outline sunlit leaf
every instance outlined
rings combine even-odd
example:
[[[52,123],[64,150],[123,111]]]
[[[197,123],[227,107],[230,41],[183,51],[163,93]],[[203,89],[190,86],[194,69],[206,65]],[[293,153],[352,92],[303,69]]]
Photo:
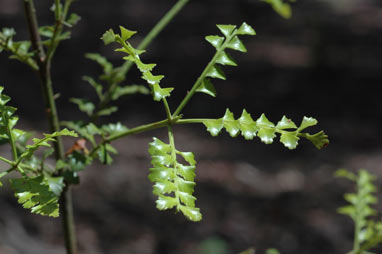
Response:
[[[224,40],[224,38],[220,36],[214,35],[209,35],[211,36],[206,36],[205,39],[213,46],[217,49],[221,46]]]
[[[132,31],[121,26],[119,26],[120,28],[121,34],[121,38],[124,42],[125,41],[129,39],[135,34],[137,33],[136,31]]]
[[[244,136],[244,138],[248,140],[252,140],[255,137],[258,130],[256,123],[257,122],[254,122],[250,114],[244,109],[240,118],[238,119],[242,136]]]
[[[247,50],[243,43],[242,42],[239,38],[238,36],[235,36],[228,44],[227,46],[228,48],[242,52],[247,52]]]
[[[230,36],[236,27],[235,25],[217,25],[218,29],[227,37]]]
[[[237,34],[240,35],[256,35],[256,33],[254,29],[249,25],[247,23],[243,22],[239,29],[237,30]]]
[[[195,176],[195,166],[196,162],[193,153],[189,152],[183,152],[176,150],[173,145],[167,144],[155,137],[153,141],[149,145],[149,152],[151,156],[153,168],[150,169],[149,180],[154,183],[153,188],[153,194],[159,197],[156,202],[158,210],[165,210],[175,207],[179,212],[179,210],[189,219],[193,221],[198,221],[202,218],[198,208],[195,208],[195,202],[196,198],[192,195],[194,191],[195,182],[193,181]],[[183,158],[189,165],[184,165],[177,161],[177,154]]]
[[[110,29],[106,31],[101,38],[103,41],[105,45],[107,45],[113,42],[115,42],[115,35],[112,29]]]
[[[216,90],[214,86],[210,80],[208,79],[204,79],[201,84],[196,91],[199,92],[207,94],[213,97],[216,97]]]
[[[218,63],[222,65],[224,65],[237,66],[237,65],[233,59],[229,54],[224,51],[222,51],[218,57],[216,61],[216,63]]]
[[[15,193],[19,203],[23,205],[24,208],[31,209],[31,212],[34,213],[54,217],[58,217],[59,211],[58,196],[50,189],[49,185],[43,175],[34,178],[30,178],[10,179],[11,187]]]
[[[216,65],[215,65],[211,67],[208,71],[206,75],[206,77],[216,78],[220,79],[225,80],[226,78],[224,73],[220,67]]]

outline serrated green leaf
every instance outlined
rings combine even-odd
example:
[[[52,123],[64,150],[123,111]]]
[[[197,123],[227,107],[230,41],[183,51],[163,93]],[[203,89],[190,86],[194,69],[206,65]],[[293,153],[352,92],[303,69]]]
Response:
[[[179,163],[178,166],[178,173],[181,174],[184,179],[188,181],[194,181],[195,175],[195,166],[186,166],[182,164]]]
[[[275,129],[274,128],[270,128],[264,127],[265,128],[260,128],[257,134],[258,137],[260,138],[262,142],[266,144],[270,144],[272,143],[274,138],[276,137],[275,133]]]
[[[96,62],[102,67],[105,74],[110,74],[113,69],[113,65],[103,56],[97,53],[88,53],[84,55],[86,56],[85,57]]]
[[[115,35],[113,30],[111,29],[110,29],[106,31],[101,38],[103,41],[105,45],[107,45],[111,43],[115,42]]]
[[[161,195],[158,198],[157,202],[156,200],[157,208],[157,209],[161,210],[165,210],[170,209],[174,207],[178,204],[178,201],[173,197]]]
[[[70,25],[73,26],[77,24],[81,19],[81,17],[75,13],[71,13],[69,17],[66,22]]]
[[[297,129],[297,127],[293,121],[285,116],[283,116],[281,120],[277,123],[276,128],[280,130],[289,129]]]
[[[298,144],[299,137],[298,137],[296,132],[284,132],[281,134],[280,141],[280,142],[284,144],[284,146],[291,150],[296,148]]]
[[[181,192],[180,190],[179,195],[180,199],[186,206],[190,207],[194,207],[195,205],[196,198],[193,196],[185,192]]]
[[[52,37],[54,33],[54,27],[52,26],[41,26],[40,25],[39,30],[40,35],[44,36],[48,38],[52,38]]]
[[[199,92],[207,94],[213,97],[216,97],[216,90],[214,86],[210,80],[208,79],[204,79],[201,84],[197,89],[196,92]]]
[[[237,66],[236,62],[233,59],[229,54],[224,51],[222,51],[219,55],[216,61],[216,63],[223,65]]]
[[[46,179],[42,175],[34,178],[30,178],[10,179],[11,187],[14,191],[19,203],[25,208],[31,209],[31,212],[37,214],[55,217],[58,217],[59,211],[58,197],[49,188],[49,184],[46,183]]]
[[[202,217],[201,213],[199,208],[193,208],[184,206],[180,206],[180,209],[183,214],[190,220],[196,222],[201,221]]]
[[[93,112],[95,108],[95,105],[91,102],[85,99],[79,98],[70,98],[70,102],[71,102],[78,105],[79,110],[87,114],[88,116],[92,115]]]
[[[156,180],[154,185],[153,186],[153,194],[156,195],[165,194],[169,194],[177,190],[177,188],[174,182],[163,180]]]
[[[141,94],[145,94],[145,95],[150,93],[149,88],[148,90],[145,86],[139,85],[131,85],[122,87],[118,86],[114,91],[112,97],[113,100],[117,100],[118,99],[122,96],[139,93]]]
[[[218,28],[225,36],[226,37],[230,36],[236,27],[235,25],[217,25]]]
[[[257,122],[254,122],[250,114],[244,109],[240,118],[238,119],[242,137],[243,135],[246,140],[251,140],[255,137],[258,130],[256,123]]]
[[[221,118],[219,119],[213,120],[209,120],[203,121],[203,123],[206,127],[208,132],[213,136],[217,136],[220,132],[224,126],[223,123],[223,119]]]
[[[111,136],[114,135],[127,131],[129,129],[126,126],[119,122],[115,124],[111,123],[107,125],[104,125],[100,128],[109,135]]]
[[[95,81],[92,77],[88,76],[83,76],[82,79],[83,80],[88,82],[95,90],[99,99],[102,100],[103,98],[104,97],[102,92],[103,88],[101,84]]]
[[[301,123],[299,129],[298,127],[298,132],[300,132],[306,128],[316,125],[318,123],[317,120],[311,117],[307,117],[305,115]]]
[[[185,160],[186,161],[192,166],[195,166],[196,162],[194,158],[194,154],[191,152],[181,152],[177,151],[177,153],[181,155]]]
[[[152,86],[153,92],[153,97],[155,101],[159,101],[166,97],[170,96],[171,94],[170,95],[171,91],[175,88],[161,88],[158,83],[156,83]]]
[[[238,36],[234,36],[230,42],[228,43],[227,48],[228,48],[242,52],[247,52],[247,50],[243,43],[242,42],[239,38]]]
[[[50,189],[56,196],[60,196],[65,185],[64,183],[64,179],[63,177],[59,177],[45,176],[45,178],[48,184]]]
[[[228,110],[230,109],[227,109],[224,116],[223,117],[223,125],[226,130],[230,135],[231,137],[235,137],[240,133],[240,129],[239,122],[234,119],[233,113]]]
[[[189,220],[196,220],[189,213],[195,209],[199,212],[199,209],[195,208],[195,202],[196,198],[191,195],[194,191],[195,182],[193,181],[195,176],[195,166],[196,162],[193,153],[189,152],[183,152],[176,150],[174,145],[165,143],[156,138],[149,145],[149,152],[152,158],[151,163],[154,167],[150,169],[149,180],[154,183],[153,188],[153,194],[159,197],[156,202],[158,210],[164,210],[176,207],[176,209],[181,211]],[[184,165],[178,162],[177,161],[177,154],[183,157],[183,159],[190,165]]]
[[[33,144],[29,145],[26,146],[26,148],[25,152],[21,154],[19,160],[26,158],[28,158],[33,155],[35,151],[37,151],[40,147],[44,146],[46,147],[50,147],[50,143],[49,142],[55,141],[55,138],[59,136],[70,136],[75,137],[79,136],[73,131],[70,131],[66,129],[63,129],[63,130],[55,132],[51,134],[43,134],[45,138],[40,139],[36,138],[33,139]]]
[[[239,29],[237,30],[236,34],[241,35],[256,35],[256,33],[254,29],[249,25],[247,23],[243,22]]]
[[[290,5],[287,3],[285,3],[281,0],[261,0],[271,5],[275,12],[276,12],[281,16],[286,19],[289,19],[292,15],[292,11]]]
[[[224,73],[220,67],[216,65],[213,65],[207,72],[206,77],[216,78],[220,79],[225,80],[226,78]]]
[[[217,49],[221,46],[224,40],[224,38],[220,36],[214,35],[208,35],[210,36],[206,36],[205,38],[211,45]]]
[[[151,85],[159,84],[159,82],[165,77],[162,75],[153,75],[151,72],[147,71],[145,72],[143,72],[143,74],[142,78],[145,80]]]
[[[110,106],[112,107],[105,108],[101,110],[100,109],[97,113],[98,116],[105,116],[110,115],[115,112],[118,111],[118,107],[114,106]]]
[[[321,149],[326,147],[327,145],[328,147],[329,141],[328,136],[322,131],[321,131],[317,133],[312,135],[308,134],[305,134],[305,137],[314,144],[316,148]]]
[[[124,42],[125,41],[129,39],[135,34],[137,33],[136,31],[132,31],[123,27],[124,26],[119,26],[120,28],[121,34],[121,38]]]

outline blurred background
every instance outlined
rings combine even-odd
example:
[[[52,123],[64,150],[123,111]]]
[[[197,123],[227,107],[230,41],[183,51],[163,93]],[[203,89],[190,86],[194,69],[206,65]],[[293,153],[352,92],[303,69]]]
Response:
[[[175,87],[169,103],[174,109],[214,54],[214,49],[204,40],[204,36],[220,33],[214,24],[240,24],[244,21],[255,28],[257,36],[242,38],[249,53],[231,52],[239,66],[226,68],[227,81],[214,81],[218,95],[216,99],[203,94],[197,94],[184,110],[185,117],[220,118],[228,107],[238,117],[244,107],[255,119],[264,112],[270,121],[277,122],[285,114],[299,124],[304,115],[315,117],[320,123],[309,132],[324,130],[330,137],[330,146],[320,151],[303,139],[296,150],[290,151],[277,141],[270,145],[265,145],[258,140],[246,141],[240,137],[233,139],[225,133],[213,139],[201,125],[175,126],[175,142],[180,150],[194,152],[197,163],[195,195],[204,219],[199,223],[188,222],[183,216],[172,211],[162,212],[156,210],[151,184],[147,178],[150,161],[147,149],[153,135],[166,141],[166,130],[159,130],[130,137],[113,143],[119,150],[112,168],[97,164],[80,173],[81,184],[73,188],[75,214],[80,252],[86,254],[108,253],[113,254],[135,253],[144,254],[224,254],[237,253],[253,246],[259,254],[271,247],[277,248],[284,254],[339,254],[348,252],[352,248],[353,227],[351,219],[336,213],[337,207],[345,205],[342,193],[353,191],[353,184],[332,177],[337,168],[345,168],[354,171],[364,167],[379,176],[378,187],[382,179],[382,152],[381,145],[382,109],[380,88],[382,80],[382,2],[377,0],[301,0],[292,4],[293,16],[286,20],[277,15],[269,5],[257,0],[192,0],[149,47],[143,56],[144,62],[157,63],[154,73],[166,75],[160,84]],[[53,81],[55,92],[61,94],[57,101],[60,120],[69,120],[85,118],[69,101],[70,97],[97,98],[90,87],[81,79],[82,75],[98,76],[102,70],[97,64],[85,58],[84,53],[98,52],[106,56],[116,65],[122,64],[121,55],[113,52],[114,46],[104,46],[100,38],[108,28],[118,30],[118,24],[139,32],[132,42],[135,46],[176,1],[174,0],[127,0],[101,1],[79,0],[72,5],[72,10],[83,18],[74,28],[71,40],[63,41],[58,50],[53,63]],[[0,254],[64,254],[60,220],[34,215],[19,206],[10,189],[7,183],[0,191]],[[0,53],[0,84],[5,87],[5,93],[12,97],[12,105],[18,108],[19,128],[39,132],[48,131],[38,77],[28,67],[16,61],[7,59],[7,52]],[[121,122],[131,127],[163,119],[166,112],[149,96],[135,95],[122,98],[117,104],[120,111],[104,122]],[[0,0],[0,27],[15,27],[17,40],[28,39],[23,12],[22,1]],[[53,1],[35,1],[40,25],[47,25],[53,22],[53,14],[49,9]],[[136,70],[129,72],[128,83],[144,84]],[[7,155],[8,147],[1,147],[1,153]],[[376,253],[382,253],[381,247]]]

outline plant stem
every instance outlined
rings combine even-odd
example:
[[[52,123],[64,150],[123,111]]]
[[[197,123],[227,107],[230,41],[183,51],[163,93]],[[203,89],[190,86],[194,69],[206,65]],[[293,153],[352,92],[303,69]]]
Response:
[[[202,83],[211,67],[215,64],[217,59],[220,55],[222,51],[226,48],[228,44],[231,40],[236,34],[237,33],[233,33],[228,37],[226,38],[224,42],[217,50],[215,54],[211,60],[207,65],[190,90],[185,97],[181,102],[178,107],[173,114],[173,117],[176,117],[183,109],[184,108],[195,93]]]
[[[178,2],[162,17],[140,43],[137,48],[139,50],[144,50],[158,35],[168,24],[182,9],[190,0],[178,0]],[[92,117],[92,121],[95,121],[97,118],[97,111],[101,110],[106,107],[106,105],[110,102],[113,93],[116,88],[120,83],[115,82],[110,85],[106,92],[104,97],[99,104],[98,109]],[[127,61],[123,64],[121,69],[124,69],[126,75],[133,66],[133,62]]]
[[[13,163],[13,162],[1,156],[0,157],[0,161],[2,161],[10,165],[14,164]]]
[[[41,82],[43,98],[44,97],[46,112],[49,122],[51,132],[59,131],[60,128],[58,115],[54,98],[51,77],[51,60],[58,44],[57,36],[62,32],[62,25],[60,20],[56,20],[55,36],[53,36],[47,55],[45,53],[38,30],[38,25],[36,13],[33,0],[24,0],[24,7],[29,31],[33,48],[37,53],[37,61],[39,68],[39,74]],[[76,254],[77,252],[76,240],[72,207],[72,201],[71,196],[70,187],[67,183],[60,197],[61,209],[63,212],[61,217],[63,222],[65,242],[66,249],[68,254]],[[54,143],[54,147],[56,160],[63,160],[64,158],[63,146],[61,137],[56,137],[56,142]],[[66,0],[64,10],[60,18],[65,17],[71,2],[71,0]]]

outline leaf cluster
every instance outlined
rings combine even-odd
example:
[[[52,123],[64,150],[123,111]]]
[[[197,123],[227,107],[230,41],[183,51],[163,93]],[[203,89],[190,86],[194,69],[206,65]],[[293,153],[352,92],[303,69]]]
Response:
[[[245,53],[247,50],[245,46],[238,36],[243,35],[256,35],[255,30],[250,26],[244,22],[238,29],[235,25],[217,25],[218,28],[223,35],[224,36],[212,35],[206,36],[205,39],[216,49],[216,53],[202,74],[199,81],[200,83],[197,87],[196,92],[201,92],[209,95],[216,98],[216,90],[214,86],[211,81],[211,79],[220,79],[225,80],[226,76],[224,72],[220,66],[237,66],[237,64],[230,54],[226,51],[229,49]]]
[[[14,191],[19,203],[25,208],[31,209],[32,213],[56,217],[58,216],[58,198],[64,186],[63,177],[53,177],[54,169],[50,172],[51,167],[44,160],[54,152],[51,148],[51,142],[56,142],[55,138],[62,136],[78,136],[75,132],[64,129],[60,131],[49,134],[43,134],[43,138],[33,138],[31,141],[32,134],[22,130],[14,128],[19,118],[14,115],[16,108],[6,105],[10,101],[10,97],[2,93],[4,88],[0,86],[0,139],[2,144],[9,144],[12,151],[13,159],[8,159],[0,156],[0,160],[8,164],[8,170],[0,172],[0,179],[11,172],[16,171],[20,173],[21,178],[10,178],[11,187]],[[38,150],[45,148],[40,160],[35,154]]]
[[[7,51],[11,54],[10,57],[12,59],[16,59],[30,66],[34,69],[36,70],[39,68],[37,64],[33,58],[35,54],[31,49],[30,51],[31,45],[30,41],[15,41],[14,38],[15,34],[16,36],[16,31],[12,28],[8,28],[4,27],[0,32],[0,53],[3,51]]]
[[[233,114],[228,108],[225,114],[222,118],[216,119],[208,119],[203,121],[203,123],[206,127],[208,132],[213,136],[217,136],[223,128],[229,133],[231,137],[237,137],[240,133],[247,140],[252,140],[255,136],[259,137],[262,142],[266,144],[271,144],[276,136],[276,132],[280,134],[280,142],[289,149],[294,149],[297,147],[300,136],[306,138],[314,144],[319,149],[320,149],[328,145],[329,141],[327,135],[322,131],[318,133],[311,135],[307,133],[303,133],[302,131],[307,128],[317,124],[317,120],[311,117],[304,117],[299,127],[290,119],[284,116],[282,118],[276,125],[267,119],[267,118],[263,113],[255,122],[249,113],[244,109],[239,119],[235,119]]]
[[[194,183],[196,161],[195,161],[193,152],[182,152],[178,150],[171,144],[167,144],[154,137],[154,141],[149,144],[149,152],[152,158],[151,162],[154,168],[150,168],[149,180],[154,183],[153,190],[154,195],[159,196],[156,202],[158,210],[163,210],[170,209],[175,207],[177,211],[181,211],[189,220],[196,221],[200,221],[202,217],[199,208],[195,207],[195,202],[196,198],[192,195],[194,191],[195,181]],[[177,160],[177,156],[179,156],[187,163],[186,165],[181,163]]]
[[[117,111],[118,107],[108,104],[112,101],[115,101],[124,96],[135,94],[148,94],[149,90],[145,86],[136,84],[128,85],[121,85],[126,79],[126,74],[129,69],[129,65],[126,64],[116,67],[104,57],[102,55],[95,53],[87,53],[85,57],[94,61],[102,67],[103,73],[96,79],[90,76],[83,76],[83,80],[87,82],[94,90],[97,95],[98,104],[95,103],[87,99],[79,98],[72,98],[70,101],[78,105],[79,110],[87,114],[90,118],[94,120],[100,117],[109,115]]]
[[[349,216],[353,221],[355,226],[354,243],[352,254],[373,254],[369,251],[378,245],[382,245],[382,221],[377,221],[373,220],[373,216],[377,215],[377,211],[372,206],[378,203],[378,199],[376,194],[377,189],[374,183],[376,177],[366,170],[360,170],[357,175],[344,169],[336,171],[336,176],[348,179],[356,184],[356,193],[347,193],[343,196],[349,204],[338,209],[339,213]]]

